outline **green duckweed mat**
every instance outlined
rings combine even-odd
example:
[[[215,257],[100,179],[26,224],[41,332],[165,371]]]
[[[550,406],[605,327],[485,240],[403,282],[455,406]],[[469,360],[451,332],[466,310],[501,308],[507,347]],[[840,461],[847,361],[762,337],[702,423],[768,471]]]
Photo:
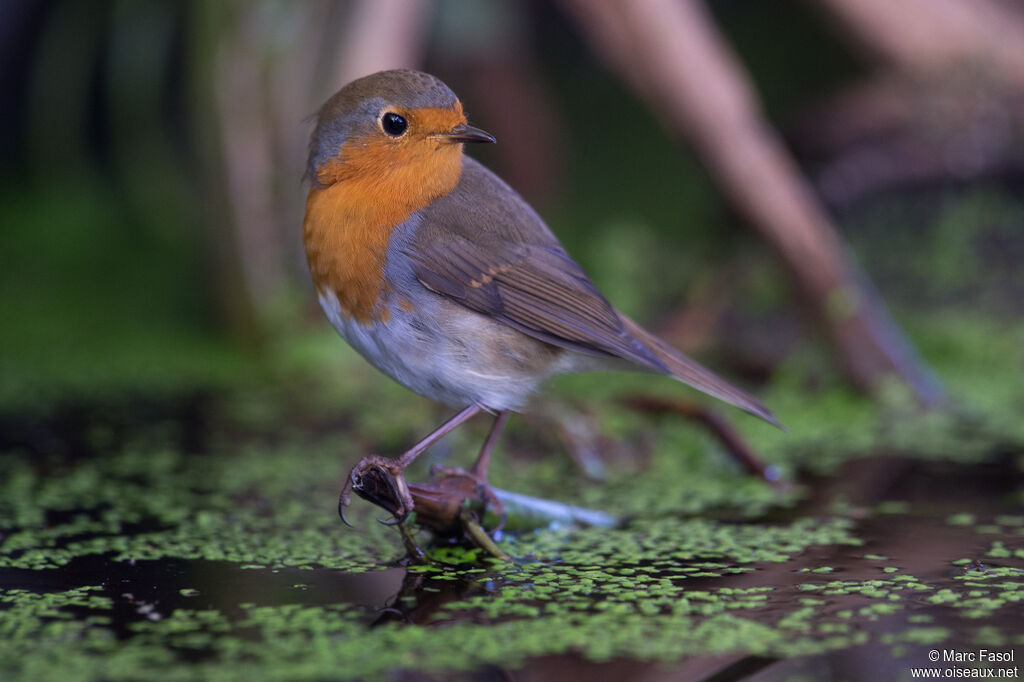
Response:
[[[924,413],[898,402],[878,407],[838,388],[818,389],[813,398],[780,380],[765,395],[791,429],[788,435],[744,418],[736,420],[749,440],[793,482],[783,492],[742,472],[707,434],[687,422],[629,412],[616,397],[641,390],[672,391],[649,377],[597,375],[563,381],[551,400],[571,404],[585,394],[589,421],[618,457],[606,463],[604,481],[589,480],[567,454],[550,423],[525,417],[515,422],[491,475],[499,486],[598,509],[624,517],[618,528],[541,528],[504,538],[500,546],[517,561],[501,563],[464,547],[435,548],[435,566],[405,566],[397,532],[373,521],[381,512],[358,500],[353,507],[356,530],[344,528],[335,513],[337,491],[349,465],[369,451],[393,451],[430,427],[443,413],[382,383],[365,404],[391,400],[395,410],[358,421],[358,405],[311,385],[182,398],[141,408],[135,401],[6,417],[0,512],[0,678],[11,680],[302,680],[387,678],[407,669],[442,678],[454,672],[522,668],[564,659],[584,664],[684,665],[698,657],[723,656],[762,663],[867,647],[909,670],[930,648],[1024,647],[1024,475],[1024,387],[1003,367],[984,367],[987,353],[1014,359],[1020,377],[1024,340],[1018,328],[986,335],[975,326],[970,334],[988,339],[974,348],[961,338],[958,364],[943,368],[958,403],[946,412]],[[435,462],[466,463],[487,424],[475,423],[429,455]],[[409,477],[426,478],[427,461]],[[364,370],[351,358],[355,382]]]
[[[690,422],[626,410],[621,399],[632,394],[682,395],[677,383],[645,375],[599,374],[564,378],[526,415],[513,419],[492,465],[491,480],[498,487],[608,512],[624,519],[618,528],[544,527],[505,536],[499,544],[516,561],[503,564],[460,546],[433,548],[434,566],[408,566],[397,532],[374,521],[382,512],[357,499],[351,511],[356,529],[342,527],[336,513],[337,493],[350,465],[368,453],[394,454],[441,422],[446,413],[386,381],[328,333],[290,346],[286,370],[201,390],[178,385],[157,394],[117,391],[45,401],[6,399],[0,409],[0,679],[10,681],[485,679],[907,679],[935,653],[993,651],[1024,657],[1024,331],[1015,295],[991,298],[967,286],[944,286],[949,298],[919,285],[941,274],[880,260],[871,265],[917,282],[927,300],[906,302],[900,319],[947,387],[947,408],[923,413],[898,394],[874,404],[846,390],[821,352],[795,352],[757,392],[790,429],[787,434],[736,413],[728,413],[749,443],[791,483],[782,491],[741,471],[711,436]],[[431,464],[467,465],[487,430],[483,419],[453,434],[421,459],[408,478],[423,481]],[[600,456],[572,459],[564,426]],[[942,276],[965,283],[980,274],[954,259]]]

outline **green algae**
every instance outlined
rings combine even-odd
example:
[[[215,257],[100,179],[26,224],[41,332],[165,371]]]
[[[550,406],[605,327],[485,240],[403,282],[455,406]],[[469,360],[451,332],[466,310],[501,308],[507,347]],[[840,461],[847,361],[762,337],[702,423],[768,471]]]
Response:
[[[589,481],[575,468],[549,424],[526,417],[514,421],[492,465],[495,484],[624,517],[620,528],[547,528],[505,537],[500,547],[517,559],[512,565],[482,560],[476,551],[456,546],[433,547],[436,565],[414,567],[361,602],[370,582],[343,589],[338,579],[390,580],[403,551],[397,533],[374,522],[375,508],[354,506],[355,532],[341,527],[334,509],[346,468],[365,453],[393,453],[440,422],[443,413],[385,380],[327,333],[282,346],[266,375],[234,384],[204,408],[208,423],[201,448],[191,452],[171,418],[122,429],[99,416],[80,434],[88,455],[16,449],[6,453],[0,485],[0,679],[129,680],[375,679],[411,670],[434,675],[489,666],[515,668],[535,657],[568,654],[598,662],[621,658],[671,664],[692,656],[734,652],[769,657],[810,656],[857,646],[883,646],[897,656],[915,646],[1024,645],[1018,622],[1024,594],[1024,488],[1020,486],[1024,447],[1024,325],[966,306],[904,315],[898,301],[895,310],[943,378],[953,402],[946,412],[921,412],[896,392],[873,404],[845,388],[814,349],[792,355],[760,394],[790,428],[789,435],[737,416],[737,429],[796,485],[781,493],[739,471],[718,443],[688,423],[629,412],[619,401],[632,392],[678,395],[678,384],[644,375],[610,374],[565,377],[552,391],[566,415],[585,408],[614,455],[602,463],[603,482]],[[907,467],[930,487],[947,483],[922,499],[858,488],[845,476],[881,456],[894,472]],[[431,451],[409,479],[423,478],[430,463],[465,464],[482,437],[484,425],[472,424]],[[965,500],[957,497],[962,477],[991,471],[1004,486]],[[983,277],[976,261],[944,260],[944,278]],[[938,226],[938,239],[965,245],[959,230],[977,207]],[[911,267],[904,276],[927,281],[935,272]],[[900,262],[905,254],[894,247],[885,253]],[[911,542],[934,537],[938,547]]]
[[[168,560],[192,562],[198,575],[206,563],[223,563],[260,580],[285,572],[287,588],[272,599],[248,593],[235,602],[215,595],[231,589],[189,579],[168,588],[180,599],[163,608],[111,585],[43,593],[7,588],[0,595],[0,673],[5,679],[136,680],[144,669],[147,679],[373,679],[411,668],[435,674],[490,665],[515,668],[533,657],[570,653],[597,662],[623,657],[669,664],[690,656],[735,652],[774,657],[809,656],[860,645],[933,646],[974,637],[1013,643],[1014,630],[998,623],[1019,612],[1023,591],[1020,515],[989,500],[991,511],[896,500],[865,506],[851,499],[810,512],[800,506],[811,492],[808,482],[781,493],[737,470],[712,441],[687,426],[623,414],[608,422],[609,437],[643,445],[644,466],[627,461],[606,468],[605,482],[565,486],[578,477],[567,457],[530,458],[530,452],[500,453],[492,476],[503,485],[620,515],[626,520],[619,528],[545,528],[504,538],[500,547],[518,560],[513,566],[481,560],[477,551],[445,546],[431,550],[439,564],[408,569],[416,587],[402,588],[389,605],[419,623],[417,627],[389,621],[368,629],[367,624],[388,614],[356,603],[308,603],[301,598],[336,573],[383,572],[404,554],[396,532],[373,521],[375,509],[359,504],[353,510],[357,531],[342,528],[335,514],[336,494],[347,465],[374,444],[398,442],[431,425],[431,410],[409,408],[404,427],[371,421],[346,430],[344,439],[287,430],[275,440],[272,425],[301,412],[305,425],[329,419],[323,406],[306,412],[269,393],[220,408],[222,430],[209,433],[209,451],[199,456],[168,446],[164,425],[147,426],[111,449],[101,431],[95,437],[104,454],[84,459],[13,457],[0,484],[0,572],[48,575],[90,557],[120,565],[157,565]],[[975,466],[991,458],[993,443],[1012,443],[1014,429],[994,436],[995,422],[900,415],[917,428],[935,429],[944,448],[915,452],[884,410],[843,396],[814,402],[818,420],[836,420],[845,404],[869,423],[868,434],[826,444],[821,429],[789,436],[788,446],[767,444],[787,471],[828,472],[887,446],[920,466]],[[927,522],[960,535],[942,565],[928,569],[909,561],[900,545],[879,546],[867,528],[873,518],[883,525]],[[935,613],[954,613],[959,625],[933,625]],[[452,449],[470,449],[477,433],[454,438]],[[874,633],[872,623],[900,623],[897,632]],[[389,651],[387,657],[366,657],[365,651]]]
[[[95,467],[81,466],[57,467],[45,477],[33,477],[26,462],[18,465],[2,487],[4,500],[0,501],[0,527],[17,528],[0,543],[0,567],[43,569],[64,565],[76,556],[111,554],[118,560],[143,560],[169,557],[235,561],[272,567],[314,565],[354,570],[374,568],[373,549],[394,545],[392,535],[370,523],[362,533],[343,533],[337,526],[328,495],[317,495],[314,469],[283,484],[275,473],[281,452],[248,454],[242,463],[232,458],[187,458],[179,453],[167,452],[127,452],[97,460]],[[308,451],[300,454],[312,467],[329,464]],[[288,495],[282,504],[268,505],[269,496]],[[52,523],[54,513],[69,516],[67,523]],[[319,499],[328,504],[306,505],[302,499]],[[256,497],[246,505],[237,501],[248,494]],[[238,467],[245,467],[245,476],[239,476]]]
[[[0,598],[7,606],[2,623],[18,623],[0,642],[0,661],[19,661],[5,672],[49,680],[59,670],[72,679],[131,679],[136,670],[147,670],[149,679],[242,680],[253,676],[294,679],[375,679],[407,666],[434,673],[493,665],[514,668],[532,657],[568,651],[598,662],[625,656],[641,660],[674,661],[690,655],[742,651],[764,656],[804,656],[865,644],[873,638],[866,624],[901,614],[919,603],[917,581],[885,579],[829,581],[812,585],[828,597],[790,606],[790,590],[764,585],[694,589],[679,581],[685,574],[648,573],[645,589],[638,593],[633,582],[645,566],[577,567],[561,564],[527,564],[501,575],[456,567],[430,570],[432,581],[447,579],[480,586],[478,595],[448,602],[430,618],[436,625],[426,628],[389,623],[367,630],[363,611],[345,604],[260,606],[240,603],[233,611],[178,609],[158,620],[140,620],[130,625],[131,638],[125,642],[95,632],[65,611],[72,606],[102,612],[111,609],[110,600],[96,599],[97,586],[39,596],[22,590],[4,590]],[[951,640],[950,628],[930,626],[921,613],[905,616],[908,627],[878,636],[882,644],[937,645]],[[962,600],[965,617],[983,619],[1000,607],[970,596],[970,585],[938,588],[923,584],[935,603]],[[166,667],[169,650],[187,652],[194,661],[186,671]],[[1014,640],[990,625],[975,635],[988,644]],[[62,652],[46,659],[34,653],[59,644]],[[1009,594],[1019,593],[1021,585],[999,585]],[[388,656],[366,656],[365,651],[387,651]],[[836,608],[841,603],[861,603],[857,608]],[[902,594],[898,603],[885,598],[891,593]],[[24,655],[26,642],[36,645]],[[850,597],[838,597],[838,586]]]
[[[2,591],[0,658],[10,679],[133,679],[144,669],[148,679],[240,680],[261,677],[296,679],[375,679],[407,667],[437,673],[496,665],[515,668],[532,657],[570,652],[596,662],[622,657],[671,663],[688,656],[741,651],[764,657],[807,656],[869,643],[871,622],[904,617],[907,627],[877,637],[885,645],[939,645],[955,636],[948,627],[932,627],[922,614],[904,614],[924,606],[955,609],[965,621],[984,623],[1018,607],[1024,595],[1024,567],[980,566],[950,558],[949,567],[964,569],[949,577],[927,579],[902,573],[898,567],[883,564],[879,578],[834,579],[836,566],[801,565],[803,555],[816,548],[856,548],[864,543],[853,518],[800,518],[788,523],[730,522],[669,516],[636,519],[621,528],[538,531],[504,541],[504,549],[527,560],[512,566],[477,561],[476,551],[453,547],[434,551],[448,563],[418,567],[409,574],[423,576],[416,593],[400,595],[393,605],[414,613],[427,594],[446,594],[446,601],[417,620],[428,628],[389,623],[367,630],[367,609],[350,604],[288,603],[274,606],[243,602],[211,609],[180,606],[159,613],[136,608],[137,618],[125,626],[131,637],[120,642],[96,615],[110,612],[118,598],[99,594],[99,586],[42,594],[16,589]],[[138,510],[139,499],[124,495],[135,520],[151,513],[217,539],[225,517],[208,508],[184,517],[162,503]],[[68,516],[73,533],[40,533],[40,538],[79,553],[97,547],[75,537],[95,531],[78,513]],[[896,547],[883,554],[848,553],[839,574],[877,571]],[[198,557],[158,532],[140,532],[156,556]],[[251,538],[252,549],[280,570],[290,557],[268,551],[279,542]],[[267,484],[279,500],[320,489],[308,481],[301,485]],[[311,576],[335,571],[312,553],[296,565],[311,568]],[[377,560],[362,565],[377,569],[394,554],[375,545],[361,550]],[[188,462],[165,462],[155,468],[165,485],[174,471],[188,471]],[[774,565],[785,572],[805,575],[804,583],[781,583],[768,568]],[[141,476],[128,460],[111,459],[110,472]],[[80,492],[96,490],[56,475],[55,483]],[[224,484],[207,463],[201,473],[212,486]],[[209,589],[179,588],[179,595],[193,601]],[[206,549],[202,559],[230,557],[230,551]],[[23,552],[28,540],[16,533],[13,554]],[[180,654],[192,661],[185,670],[170,665]],[[287,525],[313,522],[285,513]],[[234,509],[243,528],[256,522]],[[971,539],[973,525],[954,526]],[[386,657],[365,657],[369,650],[390,652]],[[998,641],[1011,641],[1013,636],[997,629]],[[300,591],[309,585],[288,580],[289,587]],[[257,477],[231,490],[245,492]],[[300,537],[297,551],[311,551]],[[253,566],[256,573],[276,570]]]

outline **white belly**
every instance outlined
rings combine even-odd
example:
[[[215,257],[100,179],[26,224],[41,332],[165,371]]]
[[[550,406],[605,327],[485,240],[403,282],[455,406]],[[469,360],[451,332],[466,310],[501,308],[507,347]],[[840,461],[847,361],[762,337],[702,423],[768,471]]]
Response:
[[[493,411],[520,409],[542,381],[551,375],[572,369],[574,354],[539,342],[523,343],[524,334],[465,309],[424,290],[411,313],[392,306],[387,322],[363,324],[343,314],[335,294],[326,290],[319,298],[322,309],[341,336],[368,361],[384,373],[416,393],[454,407],[476,404]]]

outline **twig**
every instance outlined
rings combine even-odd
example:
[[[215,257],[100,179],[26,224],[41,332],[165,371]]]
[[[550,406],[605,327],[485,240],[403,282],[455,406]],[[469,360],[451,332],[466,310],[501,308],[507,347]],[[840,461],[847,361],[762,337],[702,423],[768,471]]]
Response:
[[[552,500],[544,499],[499,489],[494,489],[494,494],[504,503],[507,516],[506,527],[531,528],[541,528],[552,524],[567,525],[579,525],[603,527],[614,527],[621,523],[619,519],[604,512],[570,505]]]
[[[729,453],[748,472],[761,478],[780,491],[785,490],[789,484],[781,478],[781,473],[778,467],[764,462],[729,423],[726,419],[719,414],[697,403],[678,398],[670,399],[652,396],[634,395],[626,398],[622,401],[632,409],[655,414],[676,414],[706,426]]]
[[[849,258],[840,237],[774,129],[764,120],[751,79],[714,25],[704,5],[697,0],[610,0],[605,2],[563,1],[594,47],[642,95],[668,128],[687,137],[725,194],[779,256],[830,337],[850,380],[863,390],[877,395],[884,390],[889,376],[900,377],[923,404],[936,405],[942,400],[942,388],[886,311],[884,305]]]

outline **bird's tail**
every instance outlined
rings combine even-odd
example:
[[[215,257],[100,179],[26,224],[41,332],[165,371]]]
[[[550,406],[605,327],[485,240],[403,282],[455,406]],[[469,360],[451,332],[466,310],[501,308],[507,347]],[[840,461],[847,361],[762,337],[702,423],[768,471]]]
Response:
[[[774,414],[757,399],[728,382],[644,329],[620,312],[619,314],[627,332],[650,349],[653,353],[667,368],[672,376],[682,382],[707,394],[724,401],[760,418],[784,430],[786,429],[778,420]]]

